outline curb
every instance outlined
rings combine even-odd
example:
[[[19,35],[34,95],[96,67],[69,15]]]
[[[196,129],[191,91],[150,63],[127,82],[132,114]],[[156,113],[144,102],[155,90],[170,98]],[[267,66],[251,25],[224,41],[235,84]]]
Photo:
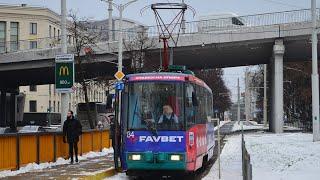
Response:
[[[114,168],[110,168],[110,169],[105,170],[101,172],[97,173],[93,175],[86,176],[84,179],[87,180],[92,180],[103,179],[109,177],[110,177],[116,174],[116,172]]]

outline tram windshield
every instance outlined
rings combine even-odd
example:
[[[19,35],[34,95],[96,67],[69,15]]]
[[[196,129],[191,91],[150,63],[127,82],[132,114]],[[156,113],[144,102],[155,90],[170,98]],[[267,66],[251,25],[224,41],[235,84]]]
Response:
[[[130,83],[128,87],[129,87],[128,116],[128,130],[150,130],[154,131],[163,130],[184,130],[184,116],[183,87],[183,83],[171,82],[140,82],[136,83]]]

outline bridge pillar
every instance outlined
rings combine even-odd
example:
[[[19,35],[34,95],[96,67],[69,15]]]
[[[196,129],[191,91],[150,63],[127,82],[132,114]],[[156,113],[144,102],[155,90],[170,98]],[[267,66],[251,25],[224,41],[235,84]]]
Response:
[[[19,93],[15,92],[11,92],[10,95],[10,116],[9,125],[11,130],[16,131],[17,129],[17,117],[16,119],[17,115],[17,94]]]
[[[6,91],[4,90],[0,90],[0,95],[1,93],[0,98],[0,127],[5,127],[7,126],[6,119]]]
[[[283,131],[283,123],[284,125],[283,119],[284,115],[283,106],[283,58],[285,50],[285,47],[282,39],[276,39],[273,48],[272,68],[272,87],[271,94],[272,92],[271,119],[271,125],[270,130],[275,133],[282,133]]]

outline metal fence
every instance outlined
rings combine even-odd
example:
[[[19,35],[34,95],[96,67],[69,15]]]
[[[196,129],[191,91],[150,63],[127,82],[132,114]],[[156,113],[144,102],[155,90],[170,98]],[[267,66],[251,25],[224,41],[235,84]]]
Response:
[[[62,133],[50,132],[52,133],[46,132],[48,133],[30,133],[0,134],[0,170],[13,169],[19,169],[20,167],[30,163],[55,162],[58,157],[68,158],[68,144],[63,143],[63,138]],[[92,131],[84,131],[80,138],[78,145],[80,154],[85,153],[91,151],[100,151],[104,148],[110,148],[109,130],[100,131],[94,130]]]
[[[243,132],[242,130],[242,140],[241,144],[242,150],[242,170],[243,180],[252,180],[252,166],[250,158],[250,154],[248,152],[246,148]]]
[[[212,32],[225,30],[232,29],[238,29],[251,27],[266,26],[283,24],[294,23],[307,22],[311,21],[311,13],[310,9],[302,9],[298,10],[286,11],[269,13],[241,16],[235,16],[226,18],[212,19],[198,21],[186,22],[185,25],[185,30],[186,34],[198,33],[207,32]],[[157,35],[158,31],[158,26],[149,26],[147,31],[149,36],[153,36]],[[173,34],[181,33],[177,27]],[[317,16],[319,20],[320,9],[317,9]],[[179,27],[180,25],[176,26]]]

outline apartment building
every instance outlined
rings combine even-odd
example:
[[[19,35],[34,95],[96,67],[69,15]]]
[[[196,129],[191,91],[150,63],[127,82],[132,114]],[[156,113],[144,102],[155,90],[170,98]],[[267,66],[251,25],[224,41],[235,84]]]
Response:
[[[60,15],[51,10],[47,8],[39,7],[30,7],[24,3],[20,5],[0,5],[0,53],[4,53],[17,51],[41,48],[48,48],[53,46],[59,42],[59,37],[61,32],[60,27]]]

